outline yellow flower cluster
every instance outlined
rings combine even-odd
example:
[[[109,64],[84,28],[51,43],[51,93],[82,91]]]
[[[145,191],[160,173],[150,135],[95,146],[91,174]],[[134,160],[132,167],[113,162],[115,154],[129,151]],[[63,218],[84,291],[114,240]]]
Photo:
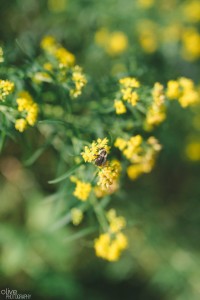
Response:
[[[122,251],[127,248],[128,244],[127,237],[120,231],[126,226],[126,222],[125,220],[122,216],[117,217],[114,209],[112,209],[107,213],[107,217],[109,224],[109,228],[108,232],[104,233],[99,236],[99,238],[94,241],[94,245],[96,256],[97,256],[109,261],[116,261],[118,260],[120,256]]]
[[[14,88],[14,83],[11,82],[7,80],[0,80],[0,100],[4,101],[7,96],[13,92]]]
[[[123,99],[117,99],[114,101],[114,105],[116,112],[116,114],[123,114],[127,112],[126,107],[123,102],[123,101],[127,101],[129,103],[133,106],[135,106],[137,103],[139,99],[138,93],[137,93],[136,89],[140,87],[140,83],[139,82],[136,78],[130,77],[124,77],[126,78],[122,78],[119,80],[120,86],[120,97]]]
[[[83,214],[82,210],[81,210],[77,208],[72,208],[70,212],[71,214],[71,218],[73,225],[77,226],[78,225],[80,224],[83,218]]]
[[[127,37],[123,32],[119,31],[110,32],[105,28],[101,28],[100,30],[96,32],[95,36],[95,40],[96,44],[100,46],[105,49],[106,52],[111,55],[118,55],[122,53],[127,49],[128,45],[128,41]]]
[[[107,162],[107,164],[101,168],[99,169],[98,176],[98,180],[97,185],[100,186],[101,190],[110,190],[111,187],[111,190],[113,186],[116,185],[117,181],[119,178],[121,170],[121,166],[120,162],[116,160],[112,160],[111,162]]]
[[[81,154],[85,162],[92,162],[98,157],[100,149],[105,149],[106,152],[109,153],[110,147],[108,145],[108,140],[107,138],[101,139],[100,138],[96,140],[98,141],[93,141],[90,147],[86,146],[85,146],[84,150]]]
[[[77,66],[75,66],[72,70],[72,80],[75,86],[74,88],[70,90],[70,95],[74,98],[78,97],[80,95],[83,88],[86,85],[87,81],[85,76],[82,72],[82,71],[81,67]]]
[[[47,36],[43,38],[41,42],[41,48],[48,54],[52,55],[58,61],[59,65],[59,67],[64,68],[73,66],[75,62],[75,57],[73,54],[63,47],[58,43],[57,42],[54,37],[50,36]]]
[[[110,195],[116,192],[119,188],[119,183],[117,179],[115,180],[114,180],[112,184],[105,190],[106,189],[102,189],[102,187],[97,185],[97,186],[94,187],[94,192],[97,198],[101,198],[107,195]]]
[[[120,149],[120,151],[122,151],[126,158],[132,162],[136,162],[140,161],[140,156],[138,155],[142,152],[142,148],[141,145],[143,140],[140,134],[132,137],[127,141],[121,138],[117,138],[115,142],[114,146]]]
[[[148,129],[152,129],[153,126],[161,123],[165,120],[166,116],[166,109],[164,101],[165,101],[164,88],[161,84],[157,82],[154,85],[152,92],[153,101],[147,112],[146,120],[145,123],[145,127]]]
[[[24,91],[22,91],[16,101],[18,105],[18,111],[21,112],[24,117],[24,118],[17,119],[15,123],[15,127],[18,131],[22,132],[26,129],[27,125],[34,126],[37,120],[38,114],[39,111],[38,106],[33,100],[31,96],[28,92]]]
[[[114,106],[116,110],[116,114],[122,114],[126,113],[127,110],[125,105],[124,104],[121,100],[115,100]]]
[[[161,146],[158,142],[154,137],[150,137],[145,143],[140,135],[135,135],[137,136],[132,137],[127,141],[120,138],[117,138],[115,142],[115,147],[119,148],[128,160],[132,163],[127,169],[127,173],[130,179],[134,180],[139,177],[142,173],[149,173],[152,169],[154,165],[156,156],[159,151],[161,150]]]
[[[200,58],[200,35],[197,29],[193,27],[191,27],[186,29],[185,29],[183,34],[182,35],[182,55],[185,60],[192,61]]]
[[[0,47],[0,63],[4,62],[3,51],[2,47]]]
[[[177,80],[178,81],[172,80],[170,80],[167,84],[167,89],[166,94],[168,98],[172,100],[177,98],[181,106],[185,108],[185,107],[196,104],[200,102],[200,95],[197,89],[196,89],[192,80],[184,77],[182,77]]]
[[[88,198],[90,194],[92,188],[90,183],[85,182],[81,181],[75,177],[73,176],[71,176],[70,179],[72,182],[76,183],[76,185],[75,189],[73,193],[74,196],[78,198],[78,199],[82,201],[86,201]]]

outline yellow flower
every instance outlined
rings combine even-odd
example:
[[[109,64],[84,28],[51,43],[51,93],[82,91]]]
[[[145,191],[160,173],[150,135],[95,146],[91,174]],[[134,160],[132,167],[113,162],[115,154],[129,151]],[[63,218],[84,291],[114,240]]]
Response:
[[[115,100],[114,106],[116,110],[116,114],[122,114],[126,113],[126,108],[122,101],[120,100]]]
[[[130,138],[127,142],[126,148],[123,151],[123,155],[124,153],[125,157],[131,161],[132,161],[136,162],[139,158],[138,154],[141,152],[141,145],[143,140],[141,136],[140,135],[136,135],[136,136]]]
[[[105,49],[106,52],[111,55],[117,55],[122,53],[127,49],[128,45],[128,39],[126,35],[123,32],[119,31],[109,32],[106,28],[102,28],[96,32],[95,37],[95,42],[100,46]]]
[[[23,91],[19,93],[19,98],[16,99],[16,101],[18,105],[18,111],[23,113],[24,111],[26,114],[25,120],[26,118],[26,123],[32,126],[36,123],[39,111],[38,105],[33,101],[33,99],[29,93],[25,91]],[[24,129],[26,128],[25,126]]]
[[[27,114],[26,119],[29,125],[33,126],[36,123],[38,115],[38,105],[36,103],[32,103],[34,104],[31,104],[27,110]]]
[[[184,108],[190,105],[193,105],[199,103],[200,99],[200,95],[198,91],[195,89],[194,84],[192,80],[184,77],[183,77],[179,79],[179,82],[180,86],[182,89],[180,96],[178,100],[182,107],[184,107]]]
[[[109,233],[104,233],[99,236],[99,238],[94,241],[94,245],[96,256],[97,256],[109,261],[116,261],[118,260],[120,256],[122,251],[127,248],[128,244],[126,236],[122,233],[118,233],[113,237],[111,237]]]
[[[186,28],[184,32],[182,38],[183,47],[182,51],[182,55],[185,60],[192,61],[198,59],[200,56],[200,35],[197,30],[198,29],[191,27],[193,28]]]
[[[84,86],[86,85],[87,81],[85,76],[82,72],[82,70],[79,66],[75,66],[72,71],[72,81],[74,82],[75,88],[74,88],[70,90],[70,95],[74,98],[78,97],[81,93]]]
[[[98,141],[93,141],[90,147],[86,146],[85,146],[84,150],[81,154],[85,162],[93,162],[97,157],[99,153],[99,149],[100,151],[102,148],[106,150],[107,153],[109,153],[110,147],[106,144],[108,144],[108,140],[107,138],[101,139],[100,138],[96,140]]]
[[[15,127],[17,131],[18,130],[20,132],[22,132],[26,129],[27,125],[27,121],[25,119],[21,118],[22,119],[17,119],[15,123]]]
[[[75,191],[74,189],[73,195],[78,198],[78,199],[82,201],[86,201],[88,198],[90,194],[92,188],[90,183],[87,183],[79,180],[75,177],[72,177],[74,178],[70,180],[76,183]]]
[[[179,82],[174,80],[170,80],[169,82],[168,80],[167,86],[167,90],[166,94],[169,99],[177,99],[180,95],[180,89]]]
[[[0,100],[4,101],[7,96],[13,92],[14,88],[14,83],[10,82],[12,81],[4,80],[0,80]]]
[[[117,138],[115,142],[114,146],[120,150],[123,151],[124,149],[127,145],[127,141],[121,138]]]
[[[127,168],[127,172],[128,176],[131,180],[135,180],[136,179],[143,173],[142,166],[139,164],[134,164],[136,165],[131,165]]]
[[[124,228],[125,228],[126,224],[126,222],[125,218],[121,216],[117,216],[116,213],[117,212],[113,209],[111,209],[107,212],[106,216],[109,222],[109,231],[112,233],[116,233],[120,231]]]
[[[127,37],[124,33],[120,31],[117,31],[110,34],[110,35],[106,49],[109,54],[112,55],[117,55],[122,53],[127,49],[128,45],[128,41]]]
[[[134,89],[136,89],[140,87],[140,85],[139,81],[135,78],[130,77],[120,78],[119,82],[121,86],[120,92],[122,93],[122,99],[128,102],[133,106],[135,106],[139,98],[138,94],[137,93]]]
[[[47,62],[45,64],[44,62],[43,68],[48,71],[52,71],[53,69],[53,65],[51,63]]]
[[[101,186],[95,186],[94,189],[95,194],[97,198],[101,198],[107,195],[110,195],[116,192],[119,188],[119,183],[117,179],[115,180],[114,180],[112,184],[105,190],[104,188],[103,190]]]
[[[120,79],[119,82],[123,87],[128,88],[136,88],[140,87],[140,83],[136,78],[132,77],[127,77]]]
[[[71,217],[73,225],[77,225],[76,226],[80,224],[83,218],[83,214],[82,210],[78,209],[79,208],[74,208],[70,210],[71,214]]]
[[[113,160],[105,166],[101,168],[100,169],[98,173],[98,180],[97,185],[99,185],[100,186],[102,190],[106,190],[110,188],[113,184],[119,177],[121,169],[121,166],[118,160]]]
[[[55,50],[57,42],[56,44],[56,42],[55,38],[52,36],[45,36],[42,40],[40,44],[41,48],[46,51],[51,52]]]
[[[55,50],[54,54],[57,59],[59,62],[61,67],[70,67],[74,65],[75,61],[75,56],[66,49],[63,47],[59,47]]]
[[[157,82],[154,85],[152,92],[153,100],[152,104],[151,105],[148,109],[145,124],[145,128],[149,130],[153,128],[153,126],[157,125],[164,121],[166,117],[166,112],[165,114],[166,108],[164,102],[165,98],[164,93],[164,86]]]

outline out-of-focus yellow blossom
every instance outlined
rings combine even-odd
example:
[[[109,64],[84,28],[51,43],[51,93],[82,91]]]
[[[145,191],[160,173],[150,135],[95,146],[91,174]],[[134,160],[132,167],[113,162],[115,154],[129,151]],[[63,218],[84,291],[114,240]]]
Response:
[[[192,27],[191,28],[187,28],[183,33],[182,38],[183,49],[182,50],[182,55],[185,60],[192,61],[198,59],[200,56],[200,35],[197,30],[196,28]]]
[[[75,66],[73,69],[72,74],[72,81],[74,82],[75,88],[71,89],[70,91],[70,95],[74,98],[78,97],[81,93],[84,86],[86,85],[87,81],[85,76],[82,72],[82,70],[79,66]]]
[[[119,178],[121,170],[121,165],[119,161],[115,160],[112,161],[100,169],[98,173],[98,180],[97,185],[101,187],[102,190],[106,190],[110,188],[117,179]]]
[[[156,51],[158,47],[158,39],[157,25],[153,22],[149,20],[143,20],[138,24],[138,28],[139,42],[143,50],[147,53],[152,53]]]
[[[105,28],[101,28],[100,30],[96,32],[95,37],[95,42],[100,46],[105,49],[106,52],[111,55],[118,55],[122,53],[127,49],[128,45],[128,39],[126,35],[123,32],[119,31],[110,32]]]
[[[114,106],[116,110],[116,114],[123,114],[127,112],[125,111],[127,111],[125,106],[123,102],[120,100],[115,100],[114,105]]]
[[[18,105],[18,111],[24,113],[25,113],[24,120],[26,120],[26,123],[33,127],[35,123],[36,123],[39,111],[38,105],[34,102],[31,96],[28,92],[24,91],[23,90],[20,94],[19,92],[19,97],[16,101]],[[21,125],[25,130],[27,126],[23,125],[25,126]],[[15,128],[17,129],[21,127],[18,125],[17,128],[15,124]],[[21,124],[25,124],[25,122],[19,121],[22,122],[18,124]],[[20,130],[19,130],[19,131],[23,132]],[[22,120],[21,118],[20,120]]]
[[[46,62],[45,64],[44,62],[43,68],[48,71],[52,71],[53,70],[53,66],[50,62]]]
[[[128,176],[131,180],[135,180],[136,179],[143,173],[142,166],[139,164],[135,164],[137,165],[131,165],[127,168],[127,172]]]
[[[106,48],[107,52],[111,55],[117,55],[122,53],[127,49],[128,45],[128,41],[127,37],[124,33],[120,31],[117,31],[110,34],[109,41]]]
[[[60,65],[60,67],[70,67],[74,65],[75,61],[75,56],[73,54],[63,47],[58,47],[55,51],[55,53],[54,54],[58,61]]]
[[[141,146],[143,140],[141,136],[139,135],[135,135],[137,136],[131,137],[128,141],[127,140],[125,145],[125,141],[122,140],[122,142],[123,148],[120,144],[120,138],[117,139],[115,143],[115,147],[119,148],[123,153],[126,157],[128,159],[132,162],[134,159],[134,162],[138,160],[139,158],[139,154],[141,151],[142,150],[140,146]]]
[[[0,100],[4,101],[7,96],[13,92],[14,88],[14,83],[10,81],[6,80],[0,80]]]
[[[42,39],[41,44],[40,44],[42,49],[49,54],[56,58],[59,64],[59,67],[64,68],[73,66],[75,62],[75,56],[65,48],[63,47],[58,43],[57,42],[54,37],[50,36],[47,36]]]
[[[183,13],[186,20],[192,23],[195,23],[200,21],[200,4],[199,0],[189,0],[185,2],[184,1],[183,8]]]
[[[140,83],[136,78],[132,77],[123,77],[125,78],[121,78],[119,81],[120,84],[125,88],[136,88],[140,87]]]
[[[140,176],[143,173],[149,173],[152,169],[154,165],[156,156],[159,151],[161,150],[161,146],[158,142],[154,137],[150,137],[147,141],[144,141],[142,137],[139,135],[138,135],[131,137],[128,141],[124,141],[127,143],[124,143],[123,147],[120,147],[120,140],[116,140],[115,145],[115,147],[119,148],[128,160],[132,163],[127,169],[127,171],[129,178],[133,180]]]
[[[200,161],[200,142],[196,141],[192,142],[190,142],[186,147],[185,152],[188,158],[193,161]]]
[[[85,182],[81,181],[75,177],[73,176],[69,178],[71,179],[70,180],[76,184],[75,191],[74,189],[73,195],[78,198],[78,199],[82,201],[86,201],[88,198],[90,194],[92,188],[90,183]]]
[[[123,151],[124,149],[127,145],[127,141],[121,138],[117,138],[114,145],[117,149],[118,147],[120,151]]]
[[[128,167],[127,170],[128,177],[132,180],[134,180],[138,178],[142,173],[147,173],[151,172],[151,171],[154,166],[157,153],[161,150],[161,146],[158,142],[154,137],[150,137],[147,141],[145,147],[140,155],[140,157],[136,157],[136,158],[135,162],[133,158],[132,162],[133,164]]]
[[[0,47],[0,63],[4,62],[4,60],[3,53],[4,55],[2,47]]]
[[[180,85],[180,87],[181,93],[178,99],[178,100],[182,107],[187,107],[187,106],[196,104],[200,102],[200,94],[196,88],[195,90],[194,82],[190,79],[184,77],[180,77],[178,81]]]
[[[180,95],[180,89],[179,82],[174,80],[169,80],[171,81],[168,81],[167,85],[167,89],[166,94],[169,99],[177,99]]]
[[[155,0],[137,0],[138,6],[144,9],[147,9],[153,6],[155,2]]]
[[[67,5],[67,1],[69,0],[48,0],[48,9],[53,12],[58,13],[59,13],[65,10]]]
[[[21,118],[22,119],[17,119],[15,123],[15,127],[17,131],[18,130],[20,132],[22,132],[26,129],[27,125],[27,121],[25,119]]]
[[[166,108],[164,102],[165,98],[164,93],[164,88],[159,82],[155,83],[152,91],[153,101],[147,112],[146,120],[145,122],[146,124],[145,125],[147,129],[152,129],[152,127],[159,124],[165,120],[166,116]]]
[[[45,36],[42,40],[40,44],[41,48],[46,51],[51,53],[54,52],[54,51],[56,48],[57,43],[54,37],[52,36]]]
[[[72,208],[70,212],[71,214],[71,218],[73,225],[77,226],[78,225],[82,222],[83,218],[83,214],[82,210],[81,210],[77,208]]]
[[[200,94],[198,90],[198,89],[195,88],[194,83],[191,79],[183,77],[182,77],[175,81],[169,81],[168,84],[167,91],[166,93],[169,99],[172,99],[177,98],[181,106],[185,108],[185,107],[196,104],[200,102]]]
[[[107,138],[101,139],[100,138],[96,140],[98,141],[93,141],[90,147],[86,146],[84,148],[84,152],[81,153],[82,156],[85,162],[92,162],[98,157],[100,149],[105,149],[106,152],[109,153],[110,147],[108,145],[108,140]]]
[[[136,105],[138,100],[139,100],[139,97],[136,91],[134,90],[140,87],[140,85],[139,81],[135,78],[130,77],[126,77],[119,80],[120,86],[120,91],[122,95],[122,99],[125,101],[126,101],[132,105],[133,106],[135,106]]]
[[[110,209],[107,213],[106,216],[108,220],[109,224],[109,231],[112,233],[117,233],[126,227],[126,221],[124,217],[120,216],[118,216],[116,215],[116,211],[114,209]]]
[[[122,251],[127,248],[128,244],[128,242],[126,237],[122,232],[118,233],[113,237],[108,233],[101,234],[98,239],[97,238],[94,242],[94,246],[96,255],[97,256],[109,261],[116,261],[118,260],[120,256]]]
[[[101,186],[98,186],[98,185],[94,187],[94,192],[97,198],[101,198],[107,195],[110,195],[116,192],[119,188],[119,184],[118,179],[114,180],[113,182],[106,190],[101,188]]]

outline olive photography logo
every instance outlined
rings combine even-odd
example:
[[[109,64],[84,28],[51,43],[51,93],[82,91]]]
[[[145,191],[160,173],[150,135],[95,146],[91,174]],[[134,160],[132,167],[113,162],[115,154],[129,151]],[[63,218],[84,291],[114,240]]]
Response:
[[[8,288],[3,289],[1,291],[1,295],[4,296],[4,299],[31,299],[31,295],[29,294],[19,294],[17,290],[12,290]]]

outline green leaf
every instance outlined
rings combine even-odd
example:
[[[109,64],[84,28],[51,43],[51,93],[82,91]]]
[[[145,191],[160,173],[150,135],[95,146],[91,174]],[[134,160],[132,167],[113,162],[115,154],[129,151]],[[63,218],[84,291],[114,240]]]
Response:
[[[54,184],[64,180],[69,177],[72,173],[82,165],[82,162],[80,163],[77,165],[76,165],[69,170],[67,172],[60,176],[54,179],[49,181],[48,183],[50,184]]]
[[[90,228],[86,228],[74,234],[69,236],[63,241],[68,242],[69,242],[79,239],[97,231],[97,227],[88,227]]]
[[[27,159],[24,163],[25,166],[29,166],[33,164],[42,154],[45,150],[46,150],[47,146],[43,147],[42,147],[37,150],[31,157]]]

